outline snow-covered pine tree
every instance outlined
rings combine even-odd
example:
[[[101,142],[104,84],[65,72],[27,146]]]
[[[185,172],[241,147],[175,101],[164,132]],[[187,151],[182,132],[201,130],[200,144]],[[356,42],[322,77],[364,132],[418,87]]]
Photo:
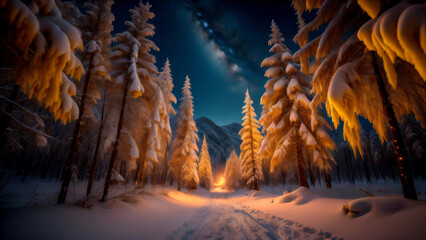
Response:
[[[168,169],[167,166],[167,152],[169,148],[169,145],[171,138],[170,119],[169,114],[176,114],[175,110],[172,105],[172,103],[176,103],[176,98],[172,92],[174,86],[168,57],[158,77],[158,83],[162,91],[165,104],[166,104],[166,110],[167,114],[162,118],[161,128],[159,132],[161,133],[161,148],[163,151],[162,158],[163,160],[162,165],[161,184],[164,186]]]
[[[225,181],[225,189],[231,191],[237,189],[241,186],[242,182],[241,169],[241,163],[235,151],[236,150],[233,150],[226,162],[224,177]]]
[[[163,154],[164,155],[167,148],[167,144],[162,144],[162,142],[169,143],[171,136],[171,132],[169,120],[169,117],[162,90],[158,84],[158,78],[156,78],[157,85],[155,88],[154,104],[153,113],[153,118],[151,132],[148,139],[147,138],[148,149],[151,153],[148,152],[147,156],[147,160],[151,162],[153,166],[153,172],[152,185],[155,190],[158,163],[159,158],[163,158]]]
[[[249,190],[254,190],[259,191],[259,181],[263,179],[262,166],[259,154],[260,143],[262,139],[262,137],[258,129],[260,124],[256,118],[256,114],[252,105],[253,101],[251,100],[249,95],[249,91],[247,89],[245,96],[245,105],[242,112],[245,115],[242,119],[242,129],[239,131],[242,141],[240,148],[241,150],[240,157],[242,173],[242,177],[246,184]]]
[[[268,44],[272,46],[270,51],[273,55],[263,60],[261,67],[269,67],[264,75],[270,79],[265,85],[266,90],[261,99],[263,109],[260,121],[266,134],[261,146],[260,153],[262,161],[270,162],[270,172],[280,169],[289,170],[297,167],[298,178],[300,186],[309,187],[306,174],[305,168],[304,151],[312,153],[313,164],[327,172],[331,170],[331,166],[330,161],[334,163],[334,159],[330,151],[334,149],[335,145],[333,141],[329,136],[324,127],[330,127],[327,123],[324,118],[317,114],[315,109],[310,108],[310,101],[308,98],[310,89],[309,78],[304,74],[297,70],[293,63],[293,58],[283,41],[282,35],[277,25],[272,21],[271,28],[272,32]]]
[[[204,135],[201,151],[199,159],[200,159],[199,163],[198,172],[200,186],[210,191],[213,186],[213,180],[211,164],[210,156],[208,151],[208,147],[206,139],[206,136]]]
[[[62,18],[61,12],[54,1],[45,0],[39,1],[17,1],[5,1],[0,6],[3,25],[7,26],[6,35],[2,40],[1,44],[15,53],[19,60],[14,67],[14,77],[16,84],[18,84],[23,92],[27,94],[29,99],[35,99],[39,105],[43,106],[53,113],[56,120],[60,119],[64,124],[71,120],[71,118],[76,118],[78,114],[78,109],[77,105],[72,98],[76,93],[76,87],[68,77],[79,80],[81,75],[84,71],[81,63],[75,54],[75,51],[83,48],[83,44],[79,30]]]
[[[177,102],[176,98],[172,92],[174,86],[170,66],[170,62],[168,58],[167,57],[166,62],[165,62],[161,72],[159,73],[158,80],[159,86],[160,86],[163,93],[163,96],[165,100],[167,108],[167,112],[169,113],[176,114],[175,110],[172,105],[172,103],[176,103]]]
[[[104,81],[108,81],[111,79],[108,73],[109,66],[110,66],[108,53],[109,53],[112,40],[111,31],[114,29],[112,24],[114,17],[111,12],[112,0],[100,0],[96,2],[88,2],[83,5],[87,8],[85,14],[81,15],[77,23],[83,35],[82,37],[85,47],[83,54],[85,73],[82,84],[81,100],[79,104],[79,113],[76,121],[69,154],[66,163],[64,171],[63,182],[58,200],[58,204],[65,202],[68,189],[78,158],[79,149],[81,145],[82,129],[82,125],[89,125],[87,121],[90,118],[86,117],[93,114],[91,108],[95,106],[100,98],[99,88],[105,85]],[[87,193],[90,194],[90,190],[95,176],[90,177]]]
[[[101,97],[100,89],[102,89],[103,95],[107,93],[106,89],[107,81],[111,80],[109,73],[110,68],[109,53],[111,49],[111,44],[113,37],[110,35],[113,28],[114,15],[112,14],[111,9],[113,2],[112,0],[97,0],[99,1],[88,2],[83,5],[86,9],[85,13],[78,18],[78,25],[82,33],[83,40],[85,47],[83,54],[84,62],[86,73],[82,82],[83,86],[82,90],[80,106],[80,113],[76,125],[74,133],[72,147],[75,143],[75,150],[70,151],[75,159],[78,151],[80,140],[82,134],[80,129],[81,125],[86,125],[86,127],[95,127],[87,123],[86,120],[88,115],[93,115],[92,108],[96,106],[98,101]],[[97,134],[96,146],[90,173],[86,195],[90,195],[95,176],[104,121],[105,105],[105,101],[102,101],[101,112],[99,118],[99,130]]]
[[[48,136],[42,132],[44,125],[39,117],[15,101],[20,88],[31,99],[35,99],[37,103],[50,111],[54,116],[56,120],[60,119],[64,124],[78,116],[78,107],[72,98],[76,93],[76,87],[68,77],[79,79],[84,70],[81,63],[74,53],[78,49],[83,48],[80,32],[68,22],[62,18],[61,12],[55,2],[46,0],[38,1],[17,1],[3,1],[0,5],[0,10],[2,28],[1,51],[1,59],[7,59],[6,55],[13,55],[11,78],[17,86],[12,87],[12,91],[8,97],[2,96],[2,101],[6,104],[5,109],[0,118],[0,141],[3,145],[7,141],[8,127],[12,122],[27,132],[34,134],[37,143],[41,146],[46,146]],[[27,126],[26,121],[21,121],[10,113],[16,106],[24,115],[33,119],[32,127]],[[3,70],[10,66],[1,66]]]
[[[112,58],[112,69],[111,76],[115,78],[115,83],[122,86],[123,92],[121,99],[121,104],[119,108],[118,123],[115,128],[110,128],[107,137],[108,141],[104,144],[106,148],[113,144],[111,157],[108,169],[102,201],[105,201],[107,196],[112,172],[119,153],[119,144],[123,137],[121,133],[124,126],[131,143],[136,142],[134,136],[137,132],[133,131],[132,124],[138,124],[142,125],[139,130],[144,133],[143,146],[146,151],[137,151],[144,152],[143,160],[148,159],[156,160],[156,151],[151,149],[156,147],[156,129],[159,118],[159,111],[161,104],[155,105],[154,101],[158,99],[159,88],[155,81],[158,71],[154,64],[156,58],[149,53],[152,50],[159,50],[155,43],[147,38],[155,34],[153,25],[147,22],[155,16],[154,13],[150,12],[151,5],[140,2],[136,8],[130,10],[132,21],[126,21],[127,31],[117,34],[116,38],[120,43],[113,47]],[[132,154],[133,147],[130,147],[129,152],[133,160],[138,154]],[[145,118],[142,121],[140,114],[144,114]],[[128,164],[133,168],[137,163]],[[123,145],[120,148],[126,149]],[[128,96],[129,92],[133,96]],[[140,100],[135,99],[142,97]]]
[[[404,115],[413,113],[422,126],[426,126],[426,120],[423,113],[423,109],[426,104],[426,88],[417,86],[424,86],[424,79],[415,71],[414,67],[400,59],[396,58],[394,66],[398,81],[404,82],[394,89],[391,85],[397,86],[394,80],[386,80],[382,72],[383,65],[389,65],[388,59],[381,60],[377,58],[375,52],[365,53],[368,49],[359,39],[356,34],[369,46],[384,47],[380,44],[370,44],[371,36],[367,35],[371,26],[368,21],[368,17],[359,6],[357,1],[328,1],[320,2],[314,1],[294,0],[293,5],[297,11],[301,12],[318,8],[318,13],[314,19],[299,31],[294,39],[302,48],[294,54],[295,61],[300,61],[302,70],[306,73],[315,71],[312,82],[315,97],[311,103],[315,106],[325,101],[327,111],[337,129],[340,119],[344,122],[344,137],[350,144],[355,152],[357,148],[363,157],[359,133],[360,126],[358,114],[369,120],[378,134],[382,142],[387,139],[387,124],[390,128],[403,190],[405,198],[417,199],[410,169],[407,162],[407,155],[398,122]],[[316,31],[322,25],[326,26],[321,34],[313,40],[309,41],[309,32]],[[396,23],[395,18],[400,15],[396,14],[389,18],[389,24],[385,29],[391,29]],[[413,57],[412,51],[407,51],[407,58]],[[387,52],[392,58],[397,55],[391,54],[397,49]],[[397,3],[392,2],[385,7],[391,7]],[[386,70],[391,72],[392,70],[389,66],[385,66]],[[384,111],[376,111],[379,105]],[[373,16],[386,10],[376,11]],[[310,62],[311,58],[315,58],[314,62]],[[390,35],[395,35],[390,31]],[[392,41],[392,37],[388,39]]]
[[[178,120],[176,134],[173,143],[173,147],[171,160],[168,163],[175,178],[178,178],[178,185],[177,190],[180,191],[183,180],[189,188],[196,187],[199,181],[196,166],[198,148],[197,144],[198,138],[196,125],[193,119],[194,114],[193,111],[193,97],[190,90],[190,80],[187,75],[182,92],[182,96],[180,105],[178,111]]]

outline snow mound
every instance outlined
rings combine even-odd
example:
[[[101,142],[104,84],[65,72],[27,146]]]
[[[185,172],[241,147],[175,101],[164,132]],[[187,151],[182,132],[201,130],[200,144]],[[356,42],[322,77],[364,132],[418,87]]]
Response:
[[[270,197],[271,195],[271,194],[260,191],[253,190],[249,190],[251,191],[248,191],[246,195],[249,197]]]
[[[286,192],[284,192],[282,196],[275,198],[274,201],[276,203],[293,203],[296,205],[302,205],[307,203],[311,201],[316,198],[316,195],[307,188],[305,187],[300,187],[289,194],[286,190]]]
[[[404,209],[412,205],[408,203],[411,201],[400,197],[365,197],[367,198],[362,198],[350,201],[350,202],[344,205],[342,210],[347,214],[352,217],[358,217],[362,216],[366,214],[379,214],[384,216],[391,215]]]

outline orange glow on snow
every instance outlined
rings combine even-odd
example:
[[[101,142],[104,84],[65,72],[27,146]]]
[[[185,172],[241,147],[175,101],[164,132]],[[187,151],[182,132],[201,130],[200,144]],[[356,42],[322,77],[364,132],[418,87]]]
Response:
[[[214,184],[215,187],[223,187],[225,182],[225,181],[224,177],[221,177],[219,182]]]

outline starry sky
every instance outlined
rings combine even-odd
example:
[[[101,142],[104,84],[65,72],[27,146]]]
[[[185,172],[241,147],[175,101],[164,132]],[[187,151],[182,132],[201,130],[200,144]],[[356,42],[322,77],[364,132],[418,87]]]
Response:
[[[264,85],[267,80],[263,75],[266,70],[259,67],[264,58],[270,56],[268,43],[271,22],[273,18],[280,28],[287,46],[294,52],[299,48],[292,40],[297,31],[297,21],[290,1],[276,1],[272,0],[254,1],[185,0],[155,0],[150,2],[152,11],[156,16],[150,22],[156,26],[156,35],[151,38],[161,50],[153,53],[157,61],[156,65],[160,70],[167,58],[169,58],[175,86],[173,91],[176,97],[180,100],[181,90],[186,75],[190,76],[194,101],[194,109],[195,119],[204,116],[209,118],[219,125],[225,125],[234,122],[240,123],[245,91],[248,89],[254,102],[254,106],[259,116],[261,111],[260,99],[264,91]],[[129,9],[134,7],[139,1],[117,1],[113,6],[113,12],[116,19],[114,23],[114,33],[120,32],[126,29],[124,22],[130,19]]]

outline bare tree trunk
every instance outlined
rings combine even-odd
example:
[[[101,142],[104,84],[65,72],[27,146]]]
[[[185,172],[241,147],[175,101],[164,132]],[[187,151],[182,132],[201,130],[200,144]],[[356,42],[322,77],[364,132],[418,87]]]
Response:
[[[79,115],[75,126],[70,152],[68,156],[64,170],[63,181],[58,199],[58,204],[63,204],[66,200],[67,194],[69,186],[73,173],[75,165],[77,161],[79,146],[80,146],[81,134],[80,130],[81,128],[85,107],[85,104],[91,73],[90,69],[94,67],[92,64],[94,57],[94,53],[92,53],[90,59],[90,64],[89,69],[85,75],[83,93],[81,99],[79,110]]]
[[[332,188],[331,182],[331,178],[329,172],[326,170],[324,170],[324,176],[326,184],[327,189],[328,188]]]
[[[141,164],[142,158],[140,161],[139,159],[137,166],[135,174],[135,186],[137,186],[138,185],[140,180]]]
[[[155,161],[153,169],[152,184],[153,190],[155,191],[156,180],[157,176],[157,171],[158,163],[156,162]]]
[[[412,173],[409,165],[408,156],[402,134],[398,123],[391,103],[387,92],[381,72],[380,72],[376,57],[376,53],[370,52],[372,56],[373,64],[374,69],[377,76],[378,76],[377,83],[382,103],[385,116],[389,126],[390,126],[393,143],[394,151],[397,163],[398,169],[399,174],[403,192],[405,198],[417,200],[417,196],[416,191],[414,185]]]
[[[141,186],[142,188],[142,190],[147,182],[148,168],[148,164],[146,161],[143,166],[142,173],[142,186]]]
[[[286,173],[283,171],[281,171],[282,183],[284,187],[286,183]]]
[[[177,190],[180,191],[181,191],[182,177],[181,169],[182,171],[181,167],[182,169],[181,165],[179,168],[178,175],[178,185]]]
[[[164,160],[162,172],[161,181],[162,186],[164,187],[166,179],[167,171],[167,158],[168,148],[166,148]]]
[[[105,105],[105,99],[102,107],[101,117],[101,121],[100,125],[99,132],[97,139],[94,156],[89,180],[86,193],[86,196],[89,196],[91,193],[93,184],[95,179],[97,166],[98,161],[98,157],[101,139],[102,139],[102,135],[104,124]],[[105,97],[105,92],[106,94],[105,87],[104,89],[104,99]]]
[[[297,159],[298,171],[298,175],[299,185],[304,187],[309,188],[309,187],[306,174],[304,161],[303,159],[302,150],[299,142],[295,145],[297,145]]]
[[[107,176],[106,175],[104,190],[103,195],[101,201],[105,202],[108,194],[109,186],[111,181],[112,171],[114,167],[115,162],[118,156],[118,147],[121,135],[121,132],[124,120],[124,115],[127,98],[128,89],[129,81],[128,77],[126,77],[126,82],[124,85],[124,90],[123,97],[117,129],[116,137],[113,148],[112,155],[108,169]]]
[[[168,185],[172,186],[173,185],[173,181],[174,179],[172,175],[170,175],[170,184]]]
[[[252,184],[252,190],[259,191],[259,186],[258,181],[259,180],[255,179]]]
[[[391,153],[390,155],[391,155],[388,160],[388,163],[390,167],[391,176],[394,183],[396,181],[395,170],[395,165],[394,165],[396,161],[395,161],[394,157]]]
[[[349,179],[353,185],[355,180],[354,177],[353,168],[351,167],[352,163],[350,157],[351,159],[351,154],[347,154],[348,152],[346,151],[351,151],[346,149],[345,150],[345,154],[344,159],[346,159],[346,164],[349,177]]]
[[[336,165],[336,171],[338,179],[338,182],[341,183],[340,169],[339,165]]]
[[[367,183],[371,183],[369,184],[373,183],[371,182],[371,178],[369,172],[368,166],[366,161],[368,160],[366,159],[362,159],[363,165],[365,172]]]
[[[315,181],[314,168],[315,168],[312,163],[308,160],[307,159],[308,165],[308,169],[310,180],[311,185],[313,186],[315,185]]]

